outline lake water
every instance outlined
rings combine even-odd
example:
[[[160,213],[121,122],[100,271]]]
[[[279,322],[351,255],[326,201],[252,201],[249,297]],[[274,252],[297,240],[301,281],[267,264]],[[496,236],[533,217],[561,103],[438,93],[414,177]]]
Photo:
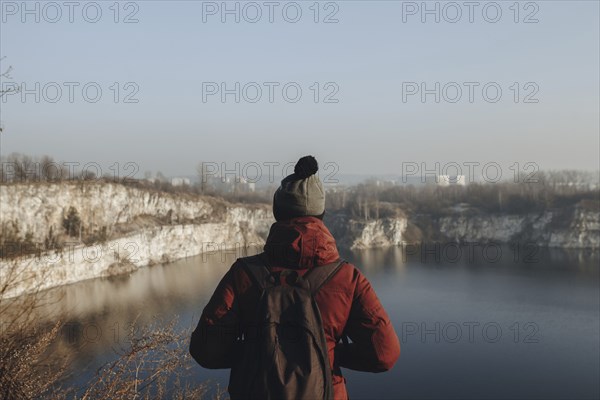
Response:
[[[457,255],[454,249],[432,249],[428,252],[398,248],[357,252],[341,251],[344,257],[359,266],[372,283],[395,325],[402,347],[400,359],[392,370],[383,374],[360,373],[344,370],[351,398],[593,398],[600,398],[600,324],[599,259],[596,253],[554,251],[516,252],[514,248],[496,248],[483,253],[476,249],[473,253]],[[168,264],[143,268],[128,276],[82,282],[53,290],[62,297],[50,310],[67,316],[67,322],[77,334],[63,339],[76,359],[71,367],[74,384],[86,381],[100,365],[114,358],[113,349],[129,325],[139,314],[141,323],[156,317],[166,319],[178,315],[182,327],[195,326],[203,307],[220,279],[237,255],[229,253],[194,257]],[[226,388],[228,371],[208,371],[197,366],[193,379],[214,379]]]

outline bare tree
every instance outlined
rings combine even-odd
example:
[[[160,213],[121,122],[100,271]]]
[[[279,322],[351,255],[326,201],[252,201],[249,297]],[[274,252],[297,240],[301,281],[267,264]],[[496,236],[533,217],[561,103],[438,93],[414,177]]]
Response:
[[[49,271],[34,270],[35,277],[32,277],[32,266],[21,262],[17,259],[0,265],[0,321],[2,329],[0,331],[0,398],[13,399],[31,399],[52,395],[52,398],[61,398],[65,393],[60,387],[59,381],[65,370],[68,362],[66,358],[55,360],[51,366],[47,361],[47,354],[52,344],[59,335],[62,325],[60,321],[45,327],[39,324],[36,318],[36,310],[50,301],[44,293],[38,290],[26,296],[14,298],[15,290],[24,285],[30,285],[37,279],[44,279]]]
[[[19,91],[21,89],[16,85],[6,88],[2,85],[2,81],[5,80],[12,80],[12,78],[10,74],[12,70],[12,66],[7,66],[9,67],[5,70],[6,71],[0,72],[0,99],[4,96],[11,93],[15,93]],[[0,122],[0,134],[3,130],[3,128]],[[1,57],[0,62],[5,58],[7,57]]]
[[[208,182],[209,176],[205,162],[200,162],[197,167],[197,172],[199,177],[200,193],[204,195],[207,191],[209,186]]]
[[[7,94],[11,93],[18,92],[20,88],[16,85],[9,88],[0,87],[0,98]],[[0,81],[3,79],[12,80],[12,78],[10,74],[13,68],[9,65],[5,71],[0,73]],[[0,57],[0,62],[6,58],[7,57]]]
[[[39,323],[39,315],[44,313],[44,306],[59,299],[52,300],[41,291],[21,297],[9,297],[15,288],[30,278],[28,265],[16,261],[3,266],[0,289],[0,323],[0,398],[20,400],[42,398],[54,400],[63,399],[172,399],[207,398],[212,388],[208,382],[197,382],[185,383],[195,365],[188,351],[191,327],[181,330],[177,328],[177,320],[159,321],[145,325],[138,324],[137,319],[132,324],[125,339],[115,351],[116,359],[105,364],[83,388],[67,387],[61,383],[66,376],[72,356],[55,351],[65,326],[61,321],[44,325]],[[217,386],[211,397],[215,399],[225,398],[222,390]]]

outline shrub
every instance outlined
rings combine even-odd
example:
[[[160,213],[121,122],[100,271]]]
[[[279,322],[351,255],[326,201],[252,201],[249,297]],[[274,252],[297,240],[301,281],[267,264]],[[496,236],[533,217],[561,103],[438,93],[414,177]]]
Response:
[[[71,206],[67,214],[66,218],[63,219],[63,227],[65,230],[66,234],[73,237],[78,236],[81,232],[82,227],[82,223],[78,213],[76,209]]]

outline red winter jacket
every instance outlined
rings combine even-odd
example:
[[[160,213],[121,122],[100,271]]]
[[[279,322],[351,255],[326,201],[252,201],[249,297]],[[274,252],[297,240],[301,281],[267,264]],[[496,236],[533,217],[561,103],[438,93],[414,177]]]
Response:
[[[333,376],[334,392],[335,399],[348,399],[347,393],[340,367],[369,372],[382,372],[391,369],[400,354],[400,343],[389,318],[372,287],[364,275],[353,265],[345,263],[338,271],[319,291],[315,296],[322,318]],[[255,324],[252,320],[259,297],[259,293],[239,261],[236,261],[221,281],[204,310],[197,328],[193,333],[190,344],[190,353],[199,364],[206,368],[231,368],[238,352],[236,348],[237,327]],[[270,265],[275,271],[285,268],[295,268],[300,275],[311,269],[336,261],[339,257],[334,238],[320,219],[313,217],[299,217],[287,221],[277,222],[272,225],[264,250]],[[351,340],[350,345],[337,345],[344,331]]]

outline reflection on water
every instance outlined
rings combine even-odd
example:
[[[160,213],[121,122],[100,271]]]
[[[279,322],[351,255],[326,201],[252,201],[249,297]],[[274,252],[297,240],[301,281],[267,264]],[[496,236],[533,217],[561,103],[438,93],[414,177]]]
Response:
[[[346,371],[351,398],[524,398],[596,398],[600,395],[599,304],[598,257],[597,253],[538,250],[534,258],[526,258],[509,248],[502,248],[502,256],[496,259],[475,251],[472,258],[439,251],[393,248],[356,252],[343,251],[343,256],[361,268],[369,278],[390,315],[402,343],[402,355],[393,370],[383,374],[371,374]],[[178,315],[181,329],[195,326],[203,308],[216,285],[234,260],[235,254],[214,254],[141,269],[131,275],[83,282],[52,290],[49,294],[59,300],[41,311],[40,321],[62,318],[68,322],[59,350],[70,352],[76,358],[72,365],[73,383],[85,382],[98,366],[114,357],[113,348],[121,342],[130,323],[139,316],[139,322],[150,322],[154,316],[167,320]],[[214,379],[226,386],[228,371],[204,371],[198,366],[195,379]]]

